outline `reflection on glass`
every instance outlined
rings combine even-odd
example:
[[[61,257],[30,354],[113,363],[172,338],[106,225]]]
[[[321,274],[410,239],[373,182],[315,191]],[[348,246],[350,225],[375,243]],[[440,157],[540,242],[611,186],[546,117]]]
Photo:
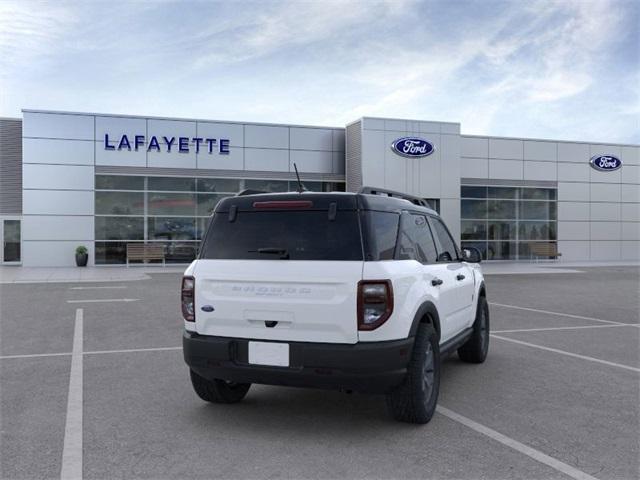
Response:
[[[461,200],[461,218],[466,219],[487,219],[487,200]]]
[[[465,186],[461,186],[461,198],[487,198],[487,187]]]
[[[461,240],[479,240],[486,239],[487,235],[486,227],[486,223],[482,221],[461,221]]]
[[[108,192],[96,191],[95,196],[95,213],[99,215],[101,214],[116,215],[144,215],[144,193],[132,192]]]
[[[196,238],[195,218],[169,217],[149,217],[147,221],[148,223],[148,240],[192,240]]]
[[[520,218],[527,219],[555,220],[556,204],[555,202],[527,201],[520,202]]]
[[[214,192],[235,193],[240,191],[240,181],[236,179],[225,179],[203,178],[197,178],[196,183],[198,192],[209,192],[216,193]]]
[[[174,215],[195,216],[196,208],[195,194],[183,193],[162,193],[148,192],[148,215]]]
[[[514,187],[488,187],[488,198],[503,199],[515,199],[518,189]]]
[[[268,180],[245,180],[245,189],[257,190],[261,191],[270,192],[288,192],[288,181]]]
[[[101,175],[97,175],[95,178],[95,188],[105,190],[144,190],[144,177],[140,176]]]
[[[95,216],[95,236],[96,240],[144,240],[144,217],[111,217]]]
[[[516,240],[516,221],[504,221],[500,222],[494,221],[490,221],[488,224],[488,239],[493,240]]]
[[[206,194],[202,194],[200,192],[197,196],[197,207],[196,216],[210,216],[213,212],[215,208],[219,201],[226,197],[226,195]]]
[[[488,208],[488,219],[516,219],[516,202],[507,200],[489,200],[487,208]]]
[[[151,191],[157,190],[158,191],[179,191],[188,192],[195,191],[195,178],[171,177],[148,177],[148,190]]]

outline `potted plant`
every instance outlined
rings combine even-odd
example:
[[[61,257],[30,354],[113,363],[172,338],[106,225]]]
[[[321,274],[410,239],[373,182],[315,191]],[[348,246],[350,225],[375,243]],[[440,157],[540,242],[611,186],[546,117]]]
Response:
[[[76,265],[79,267],[84,267],[87,265],[88,259],[88,251],[86,247],[82,245],[76,248],[75,253]]]

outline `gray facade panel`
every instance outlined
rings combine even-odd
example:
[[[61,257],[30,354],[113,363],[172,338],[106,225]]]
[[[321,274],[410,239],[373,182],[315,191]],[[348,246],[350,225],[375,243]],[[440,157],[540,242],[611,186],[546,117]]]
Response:
[[[22,213],[22,121],[19,119],[0,119],[0,214],[19,215]]]

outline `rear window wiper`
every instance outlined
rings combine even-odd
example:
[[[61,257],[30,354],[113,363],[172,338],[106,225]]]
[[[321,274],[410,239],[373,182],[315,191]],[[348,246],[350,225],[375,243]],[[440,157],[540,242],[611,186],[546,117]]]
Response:
[[[269,254],[273,254],[280,255],[280,259],[289,259],[290,257],[287,249],[275,247],[266,247],[264,248],[260,248],[256,250],[251,250],[248,252],[252,253]]]

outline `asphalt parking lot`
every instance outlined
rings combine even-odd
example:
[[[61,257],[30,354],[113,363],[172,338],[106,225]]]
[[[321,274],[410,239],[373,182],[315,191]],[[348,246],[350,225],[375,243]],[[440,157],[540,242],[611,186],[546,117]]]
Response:
[[[156,274],[149,280],[130,282],[2,285],[0,319],[1,478],[71,478],[80,474],[86,479],[123,478],[563,478],[633,479],[639,477],[640,385],[639,271],[637,267],[578,268],[579,273],[487,276],[493,333],[488,360],[482,365],[463,364],[454,355],[444,362],[438,414],[425,427],[396,423],[387,415],[383,397],[315,390],[253,386],[244,402],[232,406],[206,405],[193,393],[181,352],[181,320],[178,300],[179,274]]]

